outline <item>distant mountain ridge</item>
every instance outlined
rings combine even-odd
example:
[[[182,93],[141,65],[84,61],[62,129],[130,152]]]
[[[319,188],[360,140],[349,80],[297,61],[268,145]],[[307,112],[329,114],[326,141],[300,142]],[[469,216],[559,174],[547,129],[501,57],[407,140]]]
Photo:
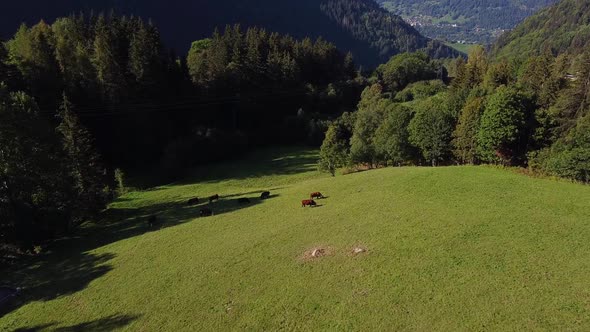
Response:
[[[543,52],[550,51],[554,54],[568,53],[574,55],[580,54],[590,47],[590,0],[563,0],[558,3],[543,10],[527,19],[513,30],[500,37],[498,41],[493,45],[492,53],[499,58],[512,58],[524,60],[533,55],[538,55]]]
[[[294,1],[252,0],[248,1],[238,0],[208,1],[172,0],[143,1],[137,0],[56,0],[49,2],[45,0],[23,0],[12,4],[0,3],[0,13],[3,13],[0,22],[0,36],[5,39],[10,38],[21,22],[36,23],[41,19],[51,21],[57,17],[79,12],[98,12],[113,9],[120,13],[137,15],[146,18],[151,18],[160,29],[167,45],[183,53],[188,50],[192,41],[209,36],[215,27],[222,28],[228,24],[240,23],[244,26],[259,26],[271,31],[289,34],[297,38],[308,36],[312,38],[322,37],[334,43],[343,51],[352,51],[358,64],[373,67],[385,61],[391,56],[400,52],[422,50],[434,57],[454,57],[461,54],[441,43],[423,36],[399,17],[384,10],[372,0],[304,0]]]

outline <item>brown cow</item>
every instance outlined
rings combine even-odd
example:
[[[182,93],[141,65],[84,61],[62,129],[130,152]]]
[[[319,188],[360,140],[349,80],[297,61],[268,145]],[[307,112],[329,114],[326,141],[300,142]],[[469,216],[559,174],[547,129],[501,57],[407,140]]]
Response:
[[[318,192],[313,192],[315,193],[310,194],[310,198],[313,200],[314,199],[321,199],[325,198],[322,193]]]
[[[199,204],[199,198],[191,198],[193,199],[189,199],[187,203],[187,205],[195,205]]]
[[[317,203],[313,200],[309,199],[311,200],[303,200],[302,203],[302,207],[310,206],[311,207],[317,206]]]

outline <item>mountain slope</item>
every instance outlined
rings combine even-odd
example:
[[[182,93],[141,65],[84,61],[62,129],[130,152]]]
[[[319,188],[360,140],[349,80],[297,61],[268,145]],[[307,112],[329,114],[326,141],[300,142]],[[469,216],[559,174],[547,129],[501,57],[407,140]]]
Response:
[[[575,55],[579,54],[586,48],[590,46],[590,0],[563,0],[557,4],[545,9],[528,19],[512,31],[500,37],[493,47],[493,53],[500,58],[508,57],[520,59],[525,59],[532,55],[537,55],[546,50],[550,50],[555,54],[567,53]]]
[[[544,7],[556,2],[556,0],[458,0],[432,1],[405,0],[376,0],[390,11],[403,17],[417,27],[420,32],[427,36],[435,38],[443,38],[455,41],[464,40],[486,44],[490,42],[500,33],[504,30],[511,29],[523,20]]]
[[[119,12],[149,17],[160,27],[165,41],[171,46],[184,53],[192,41],[209,36],[215,27],[223,28],[227,24],[239,23],[245,26],[260,26],[270,30],[289,34],[299,38],[308,36],[314,38],[321,36],[334,43],[343,51],[351,50],[359,63],[368,66],[374,66],[386,60],[391,56],[403,51],[423,50],[435,57],[457,56],[459,53],[440,43],[426,38],[398,17],[381,8],[371,0],[304,0],[298,1],[254,0],[246,2],[239,0],[209,1],[171,0],[144,1],[134,0],[60,0],[52,1],[51,6],[40,0],[24,0],[14,4],[0,4],[0,11],[3,15],[0,25],[0,36],[7,38],[13,34],[20,22],[36,23],[42,18],[51,21],[56,17],[75,12],[103,11],[113,7]]]

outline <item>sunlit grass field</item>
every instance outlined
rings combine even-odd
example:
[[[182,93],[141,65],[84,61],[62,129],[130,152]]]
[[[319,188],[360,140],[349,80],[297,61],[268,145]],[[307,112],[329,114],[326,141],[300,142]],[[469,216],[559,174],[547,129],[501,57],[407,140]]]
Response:
[[[303,149],[272,149],[253,154],[245,160],[198,169],[184,181],[139,192],[131,192],[113,204],[100,225],[88,225],[80,231],[87,236],[62,241],[41,261],[1,276],[3,280],[21,283],[25,288],[22,299],[0,319],[0,330],[34,329],[51,330],[225,331],[230,330],[438,330],[443,331],[470,330],[590,330],[590,187],[561,181],[537,179],[490,167],[390,168],[333,177],[316,172],[317,152]],[[222,200],[211,205],[216,215],[199,219],[199,209],[210,204],[190,208],[185,203],[191,197],[204,197],[219,193]],[[318,190],[328,197],[319,201],[316,208],[301,208],[301,200]],[[155,213],[162,224],[149,229],[146,218]],[[271,190],[271,199],[259,200],[260,191]],[[252,204],[240,205],[236,199],[249,196]],[[323,248],[324,256],[312,257],[310,251]],[[354,254],[354,248],[361,248],[367,251]]]

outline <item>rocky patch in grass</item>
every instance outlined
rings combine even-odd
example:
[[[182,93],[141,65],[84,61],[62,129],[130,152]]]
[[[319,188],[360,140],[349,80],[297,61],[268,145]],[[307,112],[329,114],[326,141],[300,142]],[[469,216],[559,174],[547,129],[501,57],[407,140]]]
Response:
[[[332,256],[333,252],[332,248],[325,246],[316,246],[304,252],[300,259],[305,262],[308,261],[312,261],[320,259],[327,256]]]

